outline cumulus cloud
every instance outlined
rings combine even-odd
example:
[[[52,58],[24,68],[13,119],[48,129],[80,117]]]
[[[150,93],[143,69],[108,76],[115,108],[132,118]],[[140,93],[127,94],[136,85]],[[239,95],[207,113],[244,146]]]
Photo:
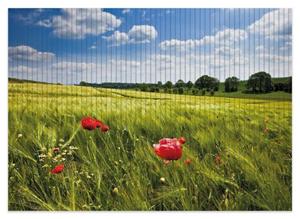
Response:
[[[58,15],[54,16],[49,19],[41,20],[37,22],[37,26],[38,25],[49,28],[53,28],[53,34],[59,38],[76,39],[82,39],[89,35],[97,36],[106,32],[112,31],[120,26],[122,22],[114,15],[110,13],[104,11],[100,9],[62,9],[62,15]]]
[[[129,38],[128,34],[123,32],[117,31],[116,31],[110,36],[103,36],[103,38],[107,40],[109,42],[110,42],[112,46],[117,46],[123,44],[125,44],[129,42]]]
[[[250,25],[249,25],[247,29],[250,33],[255,34],[263,35],[274,39],[274,37],[285,38],[285,37],[289,38],[291,36],[292,28],[292,14],[291,9],[278,9],[273,11],[272,11],[264,15],[259,19]]]
[[[129,30],[128,35],[129,37],[131,42],[136,43],[148,43],[156,38],[158,34],[154,26],[146,25],[135,25]]]
[[[210,35],[202,37],[204,38],[198,39],[194,39],[182,40],[174,39],[162,41],[159,45],[162,50],[170,50],[168,49],[183,51],[193,49],[198,46],[202,46],[212,44],[219,46],[222,45],[232,45],[232,44],[240,42],[244,40],[248,37],[248,35],[246,31],[241,29],[234,29],[228,28],[221,31],[219,31],[214,35]]]
[[[42,52],[35,49],[29,46],[24,45],[20,45],[20,46],[13,47],[9,47],[8,52],[9,56],[9,60],[14,61],[49,61],[56,57],[54,53],[46,52]]]
[[[146,25],[134,25],[128,32],[128,33],[116,31],[110,36],[104,36],[103,38],[107,40],[107,41],[111,43],[111,45],[116,46],[124,44],[133,43],[131,44],[145,43],[149,43],[157,37],[158,33],[154,26]]]

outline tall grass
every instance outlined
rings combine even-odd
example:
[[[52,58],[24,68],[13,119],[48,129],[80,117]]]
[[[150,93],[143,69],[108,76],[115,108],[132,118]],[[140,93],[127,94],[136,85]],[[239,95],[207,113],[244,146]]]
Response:
[[[278,101],[213,97],[201,97],[166,94],[158,94],[108,89],[98,89],[69,86],[32,84],[28,83],[19,84],[9,83],[9,210],[16,210],[236,210],[291,210],[291,196],[292,192],[291,175],[291,101]],[[166,164],[153,153],[152,145],[164,137],[179,137],[183,136],[187,139],[182,159]],[[80,126],[80,118],[87,115],[97,117],[109,125],[111,129],[108,133],[83,130]],[[60,174],[54,175],[49,172],[54,166],[63,162],[66,169]],[[190,166],[184,163],[185,158],[191,160]],[[58,154],[53,152],[54,147],[60,147]],[[215,162],[218,154],[221,158],[221,163]]]

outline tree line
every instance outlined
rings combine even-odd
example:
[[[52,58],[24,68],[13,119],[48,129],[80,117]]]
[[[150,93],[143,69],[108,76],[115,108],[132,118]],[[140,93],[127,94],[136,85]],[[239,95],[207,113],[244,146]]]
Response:
[[[132,89],[139,90],[145,92],[160,92],[180,94],[204,95],[207,93],[211,95],[220,90],[220,81],[216,78],[206,75],[202,75],[204,76],[199,77],[195,82],[189,81],[185,83],[181,78],[174,84],[170,81],[163,83],[160,81],[151,84],[147,83],[101,83],[103,84],[88,83],[83,81],[78,85],[83,86],[88,86],[110,88],[128,89]],[[241,82],[238,78],[234,76],[226,78],[224,84],[224,92],[234,92],[241,91],[245,93],[265,93],[277,91],[283,91],[291,93],[292,91],[292,77],[289,77],[284,80],[273,82],[271,75],[263,71],[252,74],[247,81],[242,81],[245,85],[241,89]]]

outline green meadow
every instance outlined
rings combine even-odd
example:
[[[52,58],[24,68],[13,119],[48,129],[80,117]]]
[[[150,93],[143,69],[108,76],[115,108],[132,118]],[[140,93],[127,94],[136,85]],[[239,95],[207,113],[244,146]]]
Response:
[[[87,87],[30,83],[19,83],[9,82],[9,164],[9,179],[8,206],[9,210],[44,210],[48,211],[59,210],[140,210],[144,211],[167,210],[292,210],[292,106],[291,97],[279,92],[265,95],[283,95],[278,98],[250,98],[182,95]],[[181,137],[186,138],[181,159],[167,164],[154,154],[152,145],[164,137]],[[108,124],[111,130],[104,134],[100,130],[88,131],[81,128],[80,121],[83,116],[93,116]],[[62,162],[66,166],[61,174],[50,174],[51,169]],[[184,163],[185,159],[191,159],[191,164]],[[53,148],[59,148],[59,152],[53,152]]]

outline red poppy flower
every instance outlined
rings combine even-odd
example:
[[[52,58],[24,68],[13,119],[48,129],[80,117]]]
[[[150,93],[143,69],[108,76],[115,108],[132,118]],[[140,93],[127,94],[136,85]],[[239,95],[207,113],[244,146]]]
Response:
[[[102,132],[105,132],[109,130],[109,126],[105,125],[102,121],[95,119],[91,117],[85,117],[81,120],[81,124],[83,128],[89,130],[93,130],[97,128],[100,128]]]
[[[83,128],[89,130],[93,130],[97,128],[97,123],[93,118],[89,117],[85,117],[81,120],[81,124]]]
[[[182,154],[182,143],[178,140],[176,138],[170,139],[172,138],[164,138],[159,141],[159,144],[154,144],[154,150],[157,155],[162,158],[166,160],[177,160],[181,158]]]
[[[187,159],[183,162],[187,165],[190,165],[191,164],[191,160],[189,159]]]
[[[218,153],[215,157],[215,163],[218,165],[222,164],[221,163],[221,157]]]
[[[61,173],[64,169],[64,164],[61,164],[56,166],[51,170],[52,175],[53,174],[57,174]]]

